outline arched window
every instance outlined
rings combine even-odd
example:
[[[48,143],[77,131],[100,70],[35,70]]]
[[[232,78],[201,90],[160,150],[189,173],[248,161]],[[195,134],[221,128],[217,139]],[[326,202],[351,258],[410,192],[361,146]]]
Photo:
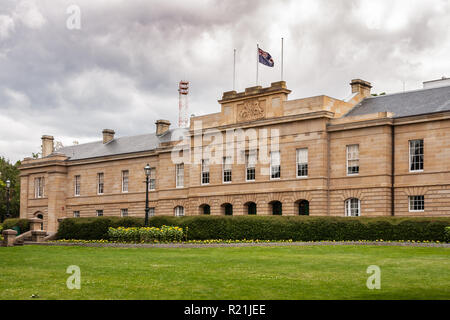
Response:
[[[257,207],[256,203],[252,202],[249,202],[245,204],[245,206],[247,209],[247,214],[250,215],[256,215],[257,213]]]
[[[210,205],[206,204],[202,205],[200,207],[200,213],[206,215],[210,215]]]
[[[298,213],[299,215],[308,216],[309,214],[309,201],[305,200],[301,200],[297,202],[298,209]]]
[[[233,215],[233,208],[232,204],[228,203],[224,203],[226,204],[222,204],[222,213],[225,215],[229,216]]]
[[[184,216],[184,207],[180,206],[176,206],[178,207],[175,207],[174,212],[176,217],[180,217]]]
[[[282,215],[282,203],[279,201],[274,201],[270,203],[272,210],[272,214],[275,215]]]
[[[345,215],[351,217],[357,217],[361,215],[361,209],[360,200],[356,198],[350,198],[345,201]]]

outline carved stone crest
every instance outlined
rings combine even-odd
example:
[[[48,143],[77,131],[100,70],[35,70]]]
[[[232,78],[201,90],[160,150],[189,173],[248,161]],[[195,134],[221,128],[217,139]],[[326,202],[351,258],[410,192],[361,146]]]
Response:
[[[249,121],[256,120],[264,118],[265,114],[265,111],[258,100],[249,100],[244,103],[239,109],[238,114],[238,121]]]

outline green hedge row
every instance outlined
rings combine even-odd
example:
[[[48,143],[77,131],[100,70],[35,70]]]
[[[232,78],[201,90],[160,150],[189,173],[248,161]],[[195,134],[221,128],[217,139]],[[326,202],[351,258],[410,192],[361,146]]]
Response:
[[[27,219],[13,218],[9,218],[11,219],[7,219],[2,223],[3,230],[12,229],[15,227],[19,227],[20,228],[20,232],[21,234],[30,230],[29,220]]]
[[[159,216],[151,218],[149,222],[150,226],[159,227],[165,225],[178,226],[187,231],[187,239],[192,240],[207,240],[211,239],[234,240],[281,240],[306,241],[334,240],[338,241],[365,240],[384,240],[447,241],[445,228],[450,225],[450,218],[404,218],[390,217],[368,218],[326,217],[306,217],[296,216],[292,217],[268,216],[197,216],[183,217]],[[97,217],[95,218],[72,218],[63,220],[60,224],[58,232],[58,239],[78,239],[89,240],[108,239],[108,227],[141,227],[144,223],[143,218],[129,218]]]

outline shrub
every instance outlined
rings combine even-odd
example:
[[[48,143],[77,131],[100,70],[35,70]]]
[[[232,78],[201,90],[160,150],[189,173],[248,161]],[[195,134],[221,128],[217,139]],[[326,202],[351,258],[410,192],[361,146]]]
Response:
[[[188,240],[208,240],[212,239],[233,240],[279,240],[310,241],[333,240],[339,241],[364,240],[385,240],[446,241],[446,234],[445,227],[450,226],[450,218],[415,218],[385,217],[369,218],[361,217],[357,218],[339,217],[269,216],[189,216],[185,217],[157,216],[149,220],[149,226],[160,228],[164,225],[178,226],[184,230]],[[126,218],[96,217],[94,218],[72,218],[63,220],[60,224],[58,232],[58,239],[72,239],[91,240],[108,239],[108,227],[143,227],[144,218]]]
[[[446,227],[445,230],[446,239],[445,240],[450,243],[450,227]]]
[[[15,227],[19,227],[20,231],[21,234],[30,230],[30,227],[28,219],[12,218],[11,219],[7,219],[2,223],[3,230],[11,229]]]
[[[180,227],[166,226],[165,225],[160,228],[154,227],[122,227],[114,228],[110,227],[108,231],[108,235],[110,240],[120,242],[149,243],[150,242],[178,242],[183,240],[183,229],[179,228]]]

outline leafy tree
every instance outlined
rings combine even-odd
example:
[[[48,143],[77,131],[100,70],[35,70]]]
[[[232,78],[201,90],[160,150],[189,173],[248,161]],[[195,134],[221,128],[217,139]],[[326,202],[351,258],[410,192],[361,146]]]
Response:
[[[9,211],[11,217],[19,217],[20,207],[20,183],[19,170],[20,160],[13,164],[8,160],[0,156],[0,216],[6,216],[7,210],[7,194],[6,181],[9,179],[11,183],[9,195],[10,202]]]

